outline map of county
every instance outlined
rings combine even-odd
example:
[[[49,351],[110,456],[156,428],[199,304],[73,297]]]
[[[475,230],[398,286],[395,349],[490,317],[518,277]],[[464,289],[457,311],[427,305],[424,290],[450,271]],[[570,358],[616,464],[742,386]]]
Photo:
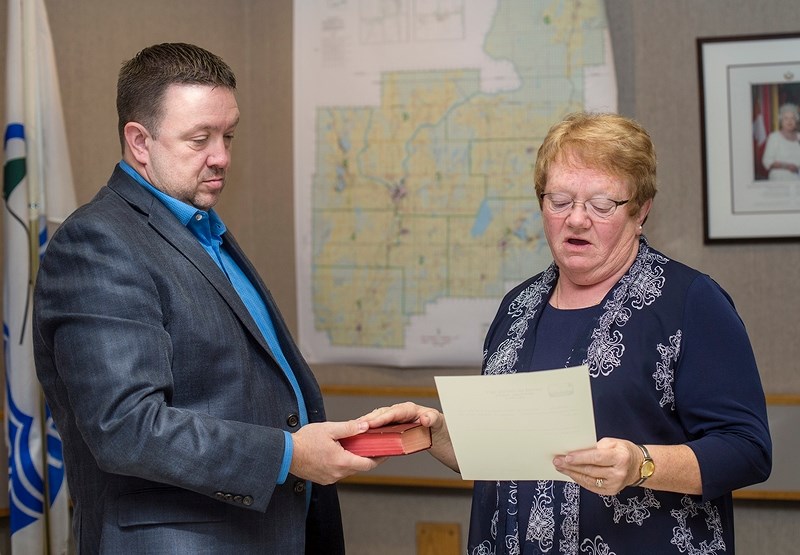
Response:
[[[481,364],[483,336],[503,295],[509,288],[546,267],[551,258],[542,230],[531,176],[537,150],[548,128],[568,112],[584,109],[616,111],[614,71],[603,2],[589,0],[468,2],[464,0],[348,1],[309,1],[295,2],[296,190],[298,245],[298,299],[301,349],[312,362],[346,362],[408,366]]]

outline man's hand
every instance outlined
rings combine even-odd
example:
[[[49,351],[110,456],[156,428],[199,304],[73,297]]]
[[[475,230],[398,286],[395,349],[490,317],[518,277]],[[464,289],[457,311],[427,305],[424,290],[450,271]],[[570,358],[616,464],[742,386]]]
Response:
[[[323,485],[331,484],[356,473],[372,470],[385,460],[385,458],[368,458],[357,456],[344,449],[339,443],[339,439],[359,434],[367,430],[369,426],[366,422],[349,421],[345,422],[328,422],[308,424],[293,434],[293,454],[289,472],[298,477]]]

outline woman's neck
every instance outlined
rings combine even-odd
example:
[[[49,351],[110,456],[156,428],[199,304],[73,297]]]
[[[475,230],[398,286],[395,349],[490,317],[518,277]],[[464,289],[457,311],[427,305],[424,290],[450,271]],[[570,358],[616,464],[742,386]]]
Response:
[[[600,303],[617,280],[615,280],[610,284],[604,282],[592,285],[577,285],[571,282],[563,276],[560,276],[556,285],[555,290],[551,298],[551,303],[555,308],[568,310],[586,308],[594,306]]]
[[[549,303],[556,308],[563,309],[577,309],[595,306],[601,302],[606,295],[627,272],[635,260],[638,250],[638,240],[637,249],[632,252],[630,258],[612,274],[600,279],[583,279],[587,276],[571,276],[568,271],[561,270],[552,296]]]

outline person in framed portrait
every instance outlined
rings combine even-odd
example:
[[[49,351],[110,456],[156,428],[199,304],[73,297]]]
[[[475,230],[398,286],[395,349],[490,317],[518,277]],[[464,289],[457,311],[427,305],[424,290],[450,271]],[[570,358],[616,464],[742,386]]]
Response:
[[[792,103],[785,103],[779,107],[779,128],[769,134],[762,159],[763,166],[769,171],[768,178],[772,180],[786,181],[795,180],[800,180],[800,140],[797,129],[800,118],[797,105]]]

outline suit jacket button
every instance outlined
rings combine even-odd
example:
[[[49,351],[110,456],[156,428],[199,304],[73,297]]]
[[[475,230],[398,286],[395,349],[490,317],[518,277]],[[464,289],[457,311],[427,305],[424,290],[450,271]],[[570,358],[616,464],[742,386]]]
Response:
[[[306,485],[304,480],[297,480],[294,484],[293,489],[296,494],[301,494],[305,492],[306,486]]]
[[[249,496],[244,496],[242,500],[243,505],[247,506],[251,506],[253,502],[253,498],[252,497],[248,495]]]
[[[233,501],[237,503],[242,503],[243,499],[244,498],[240,495],[236,495],[235,497],[234,495]]]
[[[215,493],[215,497],[220,500],[224,500],[225,498],[225,494],[222,492],[219,491]]]
[[[287,419],[287,425],[293,428],[296,427],[299,423],[299,419],[297,415],[295,414],[290,414]]]
[[[224,497],[226,501],[231,502],[233,499],[233,495],[229,493],[227,495],[226,493]]]

